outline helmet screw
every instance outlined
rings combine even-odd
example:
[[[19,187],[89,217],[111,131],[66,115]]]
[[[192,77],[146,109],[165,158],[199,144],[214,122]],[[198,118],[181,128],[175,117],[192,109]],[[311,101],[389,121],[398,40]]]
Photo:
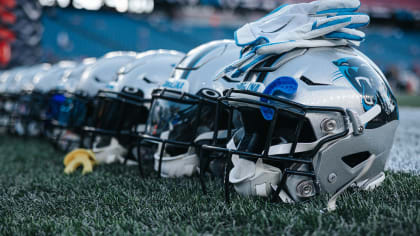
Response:
[[[314,181],[309,180],[305,180],[301,182],[296,186],[297,195],[300,197],[304,197],[305,198],[310,197],[315,195],[315,188],[313,182]]]
[[[337,127],[337,122],[333,119],[326,119],[321,122],[321,128],[324,132],[329,133],[334,131]]]
[[[328,178],[328,182],[333,183],[336,181],[337,177],[338,176],[334,173],[330,173],[332,174],[329,174]]]

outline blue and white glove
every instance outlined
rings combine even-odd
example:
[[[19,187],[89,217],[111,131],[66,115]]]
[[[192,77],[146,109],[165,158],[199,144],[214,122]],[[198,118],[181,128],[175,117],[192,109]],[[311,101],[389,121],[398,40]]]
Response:
[[[276,43],[294,40],[308,40],[321,37],[329,39],[345,39],[355,41],[363,41],[365,34],[356,28],[364,27],[369,24],[369,16],[365,14],[356,12],[360,6],[360,0],[321,0],[308,3],[304,3],[281,6],[266,16],[254,22],[246,24],[235,32],[235,39],[238,46],[245,46],[254,44],[269,43]]]
[[[246,54],[219,73],[218,78],[231,71],[236,70],[232,75],[232,78],[238,77],[260,61],[273,54],[281,54],[297,48],[329,47],[349,45],[354,45],[358,46],[365,37],[365,34],[358,29],[369,24],[370,20],[369,16],[365,14],[356,12],[360,6],[360,0],[320,0],[309,3],[302,3],[282,6],[276,9],[266,16],[256,21],[249,23],[238,29],[235,33],[235,39],[237,46],[247,47]]]

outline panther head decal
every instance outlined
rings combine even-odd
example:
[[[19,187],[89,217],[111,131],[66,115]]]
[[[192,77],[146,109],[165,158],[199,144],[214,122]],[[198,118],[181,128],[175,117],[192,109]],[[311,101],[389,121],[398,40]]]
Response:
[[[347,79],[352,85],[362,96],[362,102],[364,110],[367,111],[368,110],[378,103],[379,103],[384,111],[389,114],[395,110],[396,102],[393,95],[391,90],[387,84],[381,76],[369,65],[364,62],[358,58],[354,57],[347,58],[342,58],[332,62],[337,66],[339,70],[334,73],[335,77],[333,80],[337,80],[343,78]]]

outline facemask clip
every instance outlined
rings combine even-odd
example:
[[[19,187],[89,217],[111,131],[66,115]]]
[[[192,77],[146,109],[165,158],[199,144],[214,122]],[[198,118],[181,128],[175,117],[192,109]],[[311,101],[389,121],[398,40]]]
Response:
[[[361,120],[359,116],[355,111],[351,109],[348,109],[346,110],[349,116],[353,129],[353,133],[355,136],[362,135],[364,131],[364,127]]]

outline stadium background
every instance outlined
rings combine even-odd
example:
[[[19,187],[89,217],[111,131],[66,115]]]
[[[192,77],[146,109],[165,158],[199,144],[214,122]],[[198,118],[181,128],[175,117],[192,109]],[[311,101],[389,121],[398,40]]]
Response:
[[[141,51],[160,48],[180,50],[185,52],[200,44],[217,39],[232,39],[235,29],[247,22],[260,17],[281,4],[297,2],[309,2],[300,0],[114,0],[38,0],[43,9],[42,14],[38,20],[43,33],[38,47],[34,48],[19,44],[12,48],[12,58],[18,58],[5,65],[9,67],[38,62],[55,62],[65,59],[80,59],[86,57],[99,57],[110,51],[121,50]],[[360,49],[375,61],[385,72],[394,90],[400,93],[420,94],[420,0],[362,0],[362,6],[361,11],[369,13],[372,19],[371,24],[366,30],[367,36]],[[17,1],[18,5],[26,2],[21,0],[0,0],[4,2]]]

